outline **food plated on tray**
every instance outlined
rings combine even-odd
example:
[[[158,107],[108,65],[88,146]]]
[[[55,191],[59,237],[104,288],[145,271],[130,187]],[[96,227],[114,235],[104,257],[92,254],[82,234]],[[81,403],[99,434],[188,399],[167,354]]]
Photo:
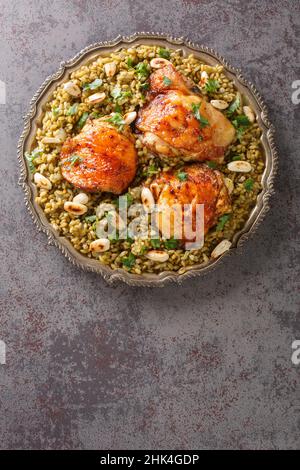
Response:
[[[172,271],[181,274],[194,265],[204,265],[217,258],[230,249],[234,235],[244,227],[262,189],[262,177],[265,167],[265,157],[261,142],[261,131],[255,111],[220,64],[212,65],[192,54],[183,54],[182,49],[140,43],[134,46],[124,47],[107,54],[100,53],[93,60],[78,66],[53,92],[44,107],[42,119],[35,136],[35,144],[26,157],[37,192],[34,200],[41,208],[58,236],[66,238],[80,254],[114,270],[121,269],[136,275]],[[194,249],[186,249],[184,234],[178,238],[173,225],[167,238],[162,227],[169,209],[175,204],[192,204],[191,217],[193,227],[197,204],[203,206],[204,244]],[[124,222],[121,216],[119,195],[125,197],[129,220],[134,219],[134,213],[129,211],[137,204],[144,208],[144,220],[149,221],[153,207],[157,211],[155,236],[141,237],[128,233],[126,238],[120,236]],[[116,230],[113,236],[104,237],[105,229],[112,220]]]

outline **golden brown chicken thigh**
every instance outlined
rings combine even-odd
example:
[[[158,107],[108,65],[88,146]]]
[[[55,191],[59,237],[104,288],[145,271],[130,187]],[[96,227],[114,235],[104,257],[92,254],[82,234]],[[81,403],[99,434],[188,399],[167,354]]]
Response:
[[[235,137],[235,130],[229,120],[202,97],[199,93],[195,94],[195,86],[178,72],[170,62],[163,67],[153,72],[150,77],[150,102],[140,110],[136,124],[137,129],[142,132],[142,139],[145,145],[153,152],[167,157],[180,156],[186,160],[197,161],[215,160],[219,162],[223,161],[225,150]]]
[[[87,123],[79,134],[72,138],[67,139],[62,148],[61,155],[61,167],[64,178],[78,188],[92,192],[100,191],[120,194],[125,191],[135,176],[136,172],[137,158],[136,151],[131,133],[128,127],[123,134],[103,120],[99,119],[95,119],[87,122]]]
[[[206,164],[193,163],[195,164],[187,165],[179,173],[173,170],[163,173],[159,176],[151,183],[150,187],[155,199],[158,212],[157,220],[159,229],[163,234],[164,218],[168,216],[168,209],[176,204],[182,207],[186,204],[191,204],[192,209],[191,222],[194,231],[195,230],[196,204],[204,204],[204,234],[217,223],[219,217],[223,214],[231,212],[231,204],[229,194],[222,175],[219,171],[210,169]],[[176,229],[173,218],[171,221],[171,237],[175,235]],[[165,226],[169,225],[166,222]],[[184,240],[185,236],[181,239]]]

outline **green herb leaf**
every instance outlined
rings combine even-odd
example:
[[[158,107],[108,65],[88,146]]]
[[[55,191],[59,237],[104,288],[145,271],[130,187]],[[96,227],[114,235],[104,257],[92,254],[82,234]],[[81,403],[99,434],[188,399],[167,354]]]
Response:
[[[89,215],[91,216],[87,216],[83,219],[87,222],[90,223],[94,223],[97,219],[96,215]]]
[[[178,240],[176,239],[168,239],[170,240],[165,240],[164,243],[165,248],[171,250],[176,249],[178,246]]]
[[[238,161],[242,160],[242,157],[240,155],[236,155],[232,157],[231,160],[232,161]]]
[[[183,172],[178,172],[177,175],[178,179],[183,182],[184,180],[185,182],[188,178],[188,174],[182,171]]]
[[[157,249],[160,248],[161,244],[161,243],[160,239],[151,239],[150,241],[153,248]]]
[[[134,63],[133,59],[130,57],[127,59],[127,66],[130,68],[132,68]]]
[[[157,173],[158,171],[158,169],[154,163],[150,164],[147,170],[147,175],[150,176],[151,176]]]
[[[217,166],[216,162],[212,161],[207,161],[205,162],[208,167],[212,169],[218,168],[217,167]]]
[[[150,73],[148,65],[144,62],[139,62],[135,67],[137,75],[139,79],[145,78],[149,78],[148,77]]]
[[[160,47],[158,53],[159,57],[169,60],[167,59],[170,59],[170,53],[167,49],[163,48]]]
[[[115,112],[108,118],[104,120],[110,123],[119,128],[119,130],[122,130],[124,125],[125,125],[125,122],[121,114],[117,112]]]
[[[77,122],[76,126],[80,129],[83,127],[87,120],[89,116],[89,113],[88,112],[84,112],[80,118]]]
[[[134,253],[130,253],[128,257],[124,257],[122,260],[123,265],[128,268],[130,269],[131,268],[134,266],[136,259],[136,257],[132,254]]]
[[[198,138],[199,141],[203,141],[203,136],[201,135],[199,135]]]
[[[232,122],[233,125],[236,129],[237,137],[240,141],[243,134],[249,126],[251,124],[248,118],[244,115],[238,115]]]
[[[119,239],[119,233],[117,232],[114,238],[112,235],[108,236],[108,240],[109,239],[111,243],[117,243],[115,242],[119,241],[120,237]]]
[[[241,102],[240,104],[240,99],[239,95],[237,95],[234,101],[232,101],[226,112],[227,115],[232,115],[233,113],[239,109]]]
[[[219,89],[220,85],[218,81],[219,80],[209,79],[208,79],[205,85],[205,90],[209,93],[213,93],[217,91]]]
[[[248,178],[246,181],[245,179],[244,186],[247,191],[251,191],[253,189],[254,181],[252,178]]]
[[[164,76],[163,78],[163,82],[165,86],[169,86],[173,83],[172,82],[168,77]]]
[[[53,109],[52,107],[52,112],[54,116],[55,117],[57,117],[58,116],[60,112],[60,108],[58,107],[54,107]]]
[[[112,90],[111,95],[115,101],[121,101],[127,98],[132,96],[132,94],[130,90],[128,90],[122,91],[120,87],[116,87]]]
[[[135,243],[134,242],[134,239],[130,238],[132,237],[127,236],[126,241],[127,242],[131,244]]]
[[[98,89],[102,84],[103,83],[102,79],[95,79],[92,83],[86,84],[83,85],[83,91],[90,91]]]
[[[29,169],[31,173],[34,173],[35,171],[35,165],[34,160],[38,157],[42,155],[43,151],[42,149],[36,148],[31,153],[27,152],[25,153],[25,157],[28,163]]]
[[[231,214],[225,214],[219,218],[219,221],[216,227],[216,231],[221,231],[223,230],[225,225],[229,220],[231,218]]]
[[[199,122],[201,127],[205,127],[209,125],[209,121],[200,114],[200,104],[197,104],[193,103],[192,106],[192,110],[195,117]]]
[[[142,91],[146,91],[149,90],[150,86],[151,85],[147,82],[143,83],[140,84],[140,88]]]
[[[242,126],[247,127],[251,124],[247,116],[242,114],[243,115],[238,115],[234,121],[236,122],[238,126]]]
[[[72,115],[76,114],[76,113],[78,109],[79,104],[77,103],[75,103],[71,106],[70,106],[67,112],[67,115]]]

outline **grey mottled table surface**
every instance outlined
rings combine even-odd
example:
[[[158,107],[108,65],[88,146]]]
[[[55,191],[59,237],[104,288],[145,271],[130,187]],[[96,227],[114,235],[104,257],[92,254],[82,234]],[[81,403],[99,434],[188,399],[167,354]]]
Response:
[[[300,367],[291,362],[292,341],[300,338],[299,305],[299,256],[296,251],[299,228],[299,106],[292,103],[292,82],[300,78],[299,61],[300,5],[298,1],[263,0],[231,1],[77,1],[6,1],[0,0],[0,80],[6,83],[7,103],[0,106],[1,175],[0,294],[0,338],[7,346],[6,365],[0,365],[0,448],[66,448],[79,449],[186,448],[300,448]],[[254,82],[269,106],[271,118],[277,129],[277,140],[280,153],[280,172],[271,211],[262,226],[240,256],[232,256],[216,271],[203,278],[186,282],[182,287],[169,286],[160,290],[108,286],[99,276],[76,269],[53,247],[47,245],[46,236],[37,232],[24,206],[22,190],[17,185],[19,172],[15,148],[22,128],[22,117],[32,96],[44,79],[58,68],[60,61],[69,58],[90,43],[140,31],[150,30],[188,36],[192,40],[214,48]]]

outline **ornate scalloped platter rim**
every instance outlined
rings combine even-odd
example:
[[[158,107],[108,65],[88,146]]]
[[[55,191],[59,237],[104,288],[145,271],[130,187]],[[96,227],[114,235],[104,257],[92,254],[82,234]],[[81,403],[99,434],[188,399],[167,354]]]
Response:
[[[179,283],[188,278],[206,274],[220,265],[222,261],[234,251],[242,246],[252,233],[254,233],[269,209],[269,198],[274,193],[273,185],[277,167],[277,153],[274,138],[273,126],[269,121],[266,107],[261,97],[253,85],[243,78],[239,70],[232,67],[219,55],[206,47],[195,44],[184,38],[175,38],[159,33],[138,33],[129,37],[119,36],[112,41],[93,44],[88,46],[71,59],[61,63],[60,67],[56,73],[48,77],[31,100],[29,113],[24,117],[25,121],[24,129],[18,145],[18,156],[21,168],[21,173],[19,184],[24,188],[26,205],[38,230],[43,231],[47,235],[49,244],[54,244],[73,264],[86,270],[99,273],[109,282],[123,281],[129,285],[160,287],[172,281]],[[130,45],[136,45],[140,43],[147,44],[155,44],[172,48],[181,48],[184,54],[192,52],[209,64],[222,64],[227,74],[234,82],[236,87],[246,98],[254,109],[258,117],[258,122],[262,130],[261,141],[265,156],[265,168],[262,178],[262,190],[252,211],[244,227],[234,235],[231,249],[216,259],[204,264],[194,265],[186,268],[185,272],[179,275],[175,272],[167,271],[156,274],[132,274],[121,269],[113,270],[93,259],[88,258],[76,251],[68,240],[58,235],[47,220],[43,211],[35,202],[36,189],[32,183],[24,157],[25,151],[32,148],[35,132],[43,112],[43,106],[47,102],[53,91],[66,77],[69,73],[80,65],[91,62],[100,52],[104,55]]]

